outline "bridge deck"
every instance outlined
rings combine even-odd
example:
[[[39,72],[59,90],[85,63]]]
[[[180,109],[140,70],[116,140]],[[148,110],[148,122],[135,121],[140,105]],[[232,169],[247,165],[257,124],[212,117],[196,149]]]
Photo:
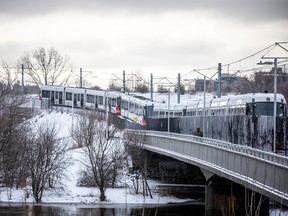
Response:
[[[134,141],[137,140],[143,143],[143,147],[148,150],[171,157],[195,165],[208,172],[214,174],[224,177],[231,180],[281,203],[288,207],[288,158],[273,153],[251,148],[222,141],[188,135],[163,132],[149,131],[125,130],[125,135],[134,136]]]

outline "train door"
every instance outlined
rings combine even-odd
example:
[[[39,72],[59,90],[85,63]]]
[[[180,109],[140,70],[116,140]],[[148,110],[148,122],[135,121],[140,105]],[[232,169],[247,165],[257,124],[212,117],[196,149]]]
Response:
[[[55,104],[59,105],[57,104],[59,104],[58,91],[55,91]]]
[[[53,91],[51,91],[51,104],[54,105],[55,103],[55,92]]]
[[[152,118],[153,116],[154,106],[153,104],[151,105],[145,105],[144,108],[142,120],[142,123],[141,124],[145,126],[147,126],[147,122],[148,118]]]
[[[84,105],[84,95],[82,94],[80,94],[80,105],[82,109]]]
[[[59,103],[61,106],[63,102],[62,95],[64,93],[61,92],[59,92]]]
[[[76,107],[77,105],[77,94],[72,93],[73,95],[73,106]]]
[[[116,100],[116,113],[117,115],[121,115],[121,98],[119,95]]]

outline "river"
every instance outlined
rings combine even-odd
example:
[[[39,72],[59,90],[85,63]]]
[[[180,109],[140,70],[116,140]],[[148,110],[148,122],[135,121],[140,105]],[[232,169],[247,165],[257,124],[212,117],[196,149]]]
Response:
[[[113,204],[105,205],[63,205],[58,204],[56,205],[23,205],[19,204],[5,205],[0,205],[0,215],[19,216],[81,216],[119,216],[139,216],[137,215],[146,216],[172,216],[174,215],[189,216],[193,215],[198,216],[205,215],[205,206],[201,203],[184,203],[180,204],[151,205],[121,204],[111,205]]]

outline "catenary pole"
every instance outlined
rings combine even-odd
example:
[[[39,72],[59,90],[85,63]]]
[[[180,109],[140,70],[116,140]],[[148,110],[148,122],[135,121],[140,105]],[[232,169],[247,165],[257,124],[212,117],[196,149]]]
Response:
[[[276,140],[277,132],[276,134],[277,124],[276,120],[277,112],[277,58],[275,58],[274,61],[274,104],[273,125],[274,128],[273,133],[273,152],[276,153]]]
[[[170,132],[170,87],[168,90],[168,130],[166,131]]]
[[[153,75],[151,72],[150,86],[150,99],[153,100]]]
[[[203,136],[205,136],[205,123],[206,109],[206,76],[204,76],[204,96],[203,101],[204,99],[203,106],[203,111],[204,109],[203,116],[203,123],[202,121],[203,126],[202,128],[203,132]]]
[[[218,86],[217,91],[217,97],[220,98],[221,96],[221,63],[218,63],[218,84],[217,88]]]
[[[178,79],[177,92],[177,103],[180,103],[180,73],[178,73]]]
[[[82,88],[82,68],[80,68],[80,88]]]
[[[21,69],[22,79],[22,89],[21,89],[22,91],[22,95],[24,95],[24,64],[22,64],[21,67],[22,71]]]
[[[125,70],[123,70],[123,92],[124,94],[126,90],[125,81],[126,83],[125,78]]]

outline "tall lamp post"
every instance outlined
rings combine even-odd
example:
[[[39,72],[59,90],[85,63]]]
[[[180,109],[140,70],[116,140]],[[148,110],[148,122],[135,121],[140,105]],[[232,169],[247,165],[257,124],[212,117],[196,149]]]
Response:
[[[269,57],[264,55],[263,57],[262,55],[262,59],[274,59],[274,105],[273,124],[274,129],[273,138],[273,152],[276,153],[276,134],[277,124],[276,120],[277,112],[277,69],[278,59],[288,59],[287,55],[288,49],[284,47],[283,48],[283,44],[287,44],[288,42],[275,42],[275,46],[273,46],[281,49],[279,50],[286,52],[286,56],[285,57],[283,56],[284,55],[275,57],[277,56],[272,57],[272,56]],[[261,62],[257,64],[268,64],[272,65],[273,63],[273,62],[265,62],[263,63]],[[268,52],[269,53],[271,50]]]
[[[208,78],[213,81],[215,82],[214,80],[200,72],[196,70],[193,70],[193,72],[195,72],[203,76],[204,78],[203,88],[204,92],[203,99],[203,123],[202,121],[203,127],[202,125],[203,137],[205,134],[205,125],[204,127],[205,123],[204,118],[206,115],[205,110],[206,112],[206,78]]]
[[[170,87],[168,90],[168,130],[166,131],[170,132]]]
[[[276,139],[277,135],[276,131],[277,127],[277,94],[277,58],[274,58],[274,97],[273,110],[274,108],[273,117],[273,152],[276,153],[277,153],[276,146]],[[261,65],[273,65],[273,62],[267,61],[269,62],[260,62],[256,64]]]
[[[277,132],[276,134],[277,127],[277,123],[276,119],[277,115],[277,58],[275,58],[274,61],[274,108],[273,125],[274,128],[273,133],[274,131],[273,138],[273,152],[276,153],[277,153],[276,146],[276,140]]]

